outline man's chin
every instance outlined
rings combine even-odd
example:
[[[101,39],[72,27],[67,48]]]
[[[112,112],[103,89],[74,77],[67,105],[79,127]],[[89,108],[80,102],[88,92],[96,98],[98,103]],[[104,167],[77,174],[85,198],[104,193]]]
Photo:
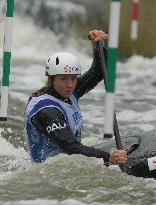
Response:
[[[73,93],[66,93],[64,96],[64,98],[70,98],[71,97]]]

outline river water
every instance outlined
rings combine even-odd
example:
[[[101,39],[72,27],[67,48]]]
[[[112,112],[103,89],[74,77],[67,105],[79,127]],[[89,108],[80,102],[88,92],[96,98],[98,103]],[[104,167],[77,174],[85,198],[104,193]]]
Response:
[[[116,204],[125,205],[133,204],[141,205],[145,204],[150,205],[156,204],[156,183],[154,179],[148,179],[138,178],[122,173],[117,166],[104,167],[101,160],[93,158],[89,158],[79,155],[71,155],[73,156],[62,155],[52,158],[41,164],[35,164],[31,163],[26,147],[23,129],[23,123],[24,111],[29,95],[38,88],[43,85],[46,80],[44,76],[44,65],[47,57],[56,51],[63,50],[67,50],[77,54],[81,61],[83,72],[90,67],[92,60],[88,53],[91,48],[90,42],[83,40],[71,38],[64,42],[60,36],[57,36],[48,30],[42,29],[38,27],[28,18],[20,18],[16,15],[14,22],[12,52],[12,62],[10,80],[9,105],[7,122],[0,122],[0,204],[11,205],[84,205],[88,204],[95,205],[118,205]],[[116,96],[116,110],[119,127],[121,135],[125,136],[135,134],[139,135],[155,128],[156,110],[155,108],[156,104],[156,58],[149,59],[141,56],[135,55],[123,62],[118,62],[117,67]],[[84,120],[83,139],[83,143],[89,145],[93,145],[103,141],[104,113],[104,105],[105,93],[102,81],[94,90],[87,94],[81,99],[80,104]],[[0,38],[1,51],[0,60],[2,60],[2,38]],[[0,26],[1,31],[5,28],[2,20]],[[2,37],[2,31],[0,35]]]

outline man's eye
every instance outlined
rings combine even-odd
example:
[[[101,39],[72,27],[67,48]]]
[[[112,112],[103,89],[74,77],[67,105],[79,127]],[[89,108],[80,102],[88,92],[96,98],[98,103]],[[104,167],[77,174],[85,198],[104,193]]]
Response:
[[[65,81],[67,79],[65,78],[61,78],[62,81]]]

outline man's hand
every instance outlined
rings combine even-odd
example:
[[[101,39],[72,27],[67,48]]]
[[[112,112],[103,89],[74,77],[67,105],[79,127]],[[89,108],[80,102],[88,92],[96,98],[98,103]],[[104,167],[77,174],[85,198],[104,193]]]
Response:
[[[125,164],[127,161],[127,152],[124,150],[113,150],[110,154],[109,162],[111,162],[111,163],[120,165],[121,164]]]
[[[91,40],[92,43],[94,44],[99,41],[102,40],[108,40],[108,34],[107,34],[104,32],[100,30],[91,30],[90,32],[89,30],[88,39]]]

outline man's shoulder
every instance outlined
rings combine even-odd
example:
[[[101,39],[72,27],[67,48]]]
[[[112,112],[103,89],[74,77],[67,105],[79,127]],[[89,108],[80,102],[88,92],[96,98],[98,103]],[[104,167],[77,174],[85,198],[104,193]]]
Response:
[[[47,94],[43,94],[43,95],[32,97],[27,106],[26,111],[30,112],[28,113],[33,113],[33,114],[46,107],[60,107],[59,103],[56,101],[54,97]]]

